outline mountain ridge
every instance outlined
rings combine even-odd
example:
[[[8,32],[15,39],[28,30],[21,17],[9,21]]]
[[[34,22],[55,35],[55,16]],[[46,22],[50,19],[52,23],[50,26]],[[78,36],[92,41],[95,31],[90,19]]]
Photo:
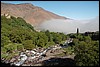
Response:
[[[53,12],[48,11],[42,8],[29,3],[14,4],[8,3],[2,3],[1,1],[1,14],[9,14],[16,17],[20,17],[23,18],[26,22],[31,24],[32,25],[36,25],[48,20],[55,19],[70,19],[62,16],[60,16],[58,15],[53,13]]]

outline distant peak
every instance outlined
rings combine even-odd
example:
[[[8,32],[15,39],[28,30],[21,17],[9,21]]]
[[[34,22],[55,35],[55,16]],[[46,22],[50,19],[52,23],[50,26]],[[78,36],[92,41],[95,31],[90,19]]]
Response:
[[[1,4],[13,4],[11,3],[7,3],[1,2]]]
[[[35,6],[33,4],[29,3],[22,3],[20,4],[16,4],[19,5],[26,5]]]
[[[17,4],[7,3],[1,2],[1,4],[5,4],[14,5],[26,5],[35,6],[33,4],[29,3],[23,3]]]
[[[24,4],[33,5],[31,3],[22,3],[20,4]]]

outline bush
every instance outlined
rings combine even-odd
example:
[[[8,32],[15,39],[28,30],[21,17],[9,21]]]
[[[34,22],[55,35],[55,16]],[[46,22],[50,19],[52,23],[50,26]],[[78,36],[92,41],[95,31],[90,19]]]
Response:
[[[18,51],[22,51],[24,48],[25,47],[21,44],[19,44],[18,43],[17,48]]]
[[[44,46],[47,47],[51,46],[56,44],[52,41],[53,42],[49,42]]]
[[[11,42],[7,36],[3,36],[2,34],[1,39],[1,47],[5,47],[3,46],[7,45],[9,45],[7,44]]]
[[[7,51],[7,52],[11,53],[15,50],[17,50],[17,45],[16,45],[13,43],[9,43],[9,44],[4,46],[3,49],[4,47]]]
[[[31,40],[25,40],[24,42],[23,40],[23,45],[25,49],[30,50],[31,50],[36,47],[34,46],[36,45],[32,44],[34,42]]]
[[[8,51],[6,49],[2,47],[1,49],[1,53],[6,53]]]
[[[87,43],[83,41],[81,42],[79,42],[79,44],[75,46],[75,53],[76,55],[74,59],[75,59],[77,67],[78,66],[99,66],[99,47],[96,45],[99,45],[98,42],[96,42],[90,43],[92,42]]]

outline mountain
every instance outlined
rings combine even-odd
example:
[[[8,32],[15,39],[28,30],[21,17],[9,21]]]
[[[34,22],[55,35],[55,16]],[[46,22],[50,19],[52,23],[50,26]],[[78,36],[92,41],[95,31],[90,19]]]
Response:
[[[47,20],[56,19],[68,19],[62,16],[57,15],[53,13],[43,9],[43,8],[36,6],[33,5],[29,3],[17,4],[3,3],[1,3],[1,15],[8,14],[12,16],[19,17],[23,18],[26,22],[34,26],[35,25],[39,24]]]
[[[35,27],[33,28],[36,30],[49,30],[55,32],[59,32],[70,33],[74,33],[76,32],[76,28],[79,28],[80,32],[93,31],[98,31],[99,29],[99,16],[93,19],[81,20],[75,20],[68,18],[57,15],[42,8],[37,6],[35,6],[29,3],[18,4],[2,3],[1,4],[1,15],[5,15],[4,14],[8,15],[8,14],[15,17],[20,17],[24,19],[25,21]]]

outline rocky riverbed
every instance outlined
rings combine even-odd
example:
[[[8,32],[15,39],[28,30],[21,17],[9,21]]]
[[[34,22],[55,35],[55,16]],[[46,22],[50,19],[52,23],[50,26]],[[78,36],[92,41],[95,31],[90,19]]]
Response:
[[[40,66],[43,65],[44,67],[46,62],[51,62],[52,60],[50,59],[53,58],[55,59],[55,61],[58,60],[54,58],[56,58],[64,59],[65,58],[69,58],[74,59],[74,55],[65,56],[67,55],[63,56],[57,56],[57,55],[62,53],[65,51],[61,48],[64,48],[68,46],[68,43],[66,46],[62,46],[58,45],[52,46],[45,49],[46,48],[38,48],[31,50],[25,50],[19,53],[20,54],[15,56],[9,60],[6,60],[6,61],[3,59],[2,58],[3,63],[17,66]],[[54,63],[54,59],[53,61]],[[57,64],[59,64],[58,62]]]

